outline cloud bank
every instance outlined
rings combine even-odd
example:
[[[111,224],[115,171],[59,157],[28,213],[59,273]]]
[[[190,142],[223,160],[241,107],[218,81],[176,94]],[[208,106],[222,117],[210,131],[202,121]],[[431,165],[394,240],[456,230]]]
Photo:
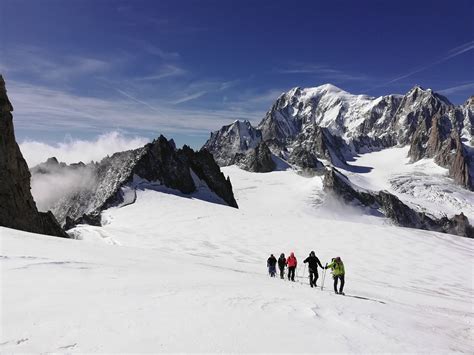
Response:
[[[60,162],[71,163],[76,163],[80,161],[87,163],[91,161],[99,161],[107,155],[111,155],[116,152],[134,149],[144,145],[150,140],[141,136],[128,137],[116,131],[113,131],[102,135],[93,140],[71,140],[52,145],[37,141],[29,140],[24,141],[19,144],[21,151],[29,166],[32,167],[40,163],[45,161],[50,157],[56,157]]]

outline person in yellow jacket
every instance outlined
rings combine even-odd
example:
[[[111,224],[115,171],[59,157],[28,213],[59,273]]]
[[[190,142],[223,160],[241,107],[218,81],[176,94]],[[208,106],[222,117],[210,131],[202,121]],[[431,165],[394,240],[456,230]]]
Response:
[[[328,265],[325,266],[325,270],[326,269],[330,268],[332,272],[334,281],[334,290],[336,294],[339,294],[344,295],[343,288],[344,288],[345,278],[345,270],[344,265],[340,257],[337,257],[331,260],[333,261]],[[339,292],[337,288],[338,283],[338,280],[340,280],[340,283]]]

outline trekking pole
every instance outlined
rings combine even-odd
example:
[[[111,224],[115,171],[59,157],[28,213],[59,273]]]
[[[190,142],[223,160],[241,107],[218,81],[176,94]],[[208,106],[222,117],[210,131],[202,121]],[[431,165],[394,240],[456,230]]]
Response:
[[[321,291],[323,291],[325,278],[327,269],[326,270],[327,264],[326,262],[325,268],[323,272],[323,276],[321,288]]]

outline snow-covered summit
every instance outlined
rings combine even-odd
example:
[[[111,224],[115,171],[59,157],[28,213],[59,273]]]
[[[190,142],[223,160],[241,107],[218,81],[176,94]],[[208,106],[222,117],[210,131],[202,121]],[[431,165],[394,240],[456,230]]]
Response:
[[[470,151],[460,152],[457,159],[448,155],[450,150],[440,148],[460,143],[446,141],[454,133],[461,135],[464,144],[472,145],[473,129],[473,117],[472,100],[461,106],[455,106],[445,97],[431,90],[417,85],[403,95],[387,95],[379,97],[352,94],[331,84],[325,84],[320,86],[307,88],[295,87],[279,96],[255,129],[248,123],[235,123],[213,133],[205,146],[216,158],[220,165],[229,165],[233,163],[233,157],[254,147],[261,141],[265,141],[275,155],[285,160],[295,162],[313,162],[314,167],[322,165],[317,160],[337,157],[337,161],[329,160],[336,165],[359,154],[397,146],[415,145],[415,160],[427,156],[442,155],[437,161],[442,162],[442,166],[449,168],[452,176],[463,176],[463,171],[473,171],[468,167]],[[426,152],[426,144],[432,132],[435,136],[439,132],[437,139],[436,152]],[[466,177],[458,179],[461,184],[469,186],[471,178]],[[432,128],[441,125],[443,130]]]
[[[221,165],[228,165],[232,164],[235,153],[245,152],[256,147],[262,140],[261,132],[252,126],[252,124],[247,120],[243,121],[235,120],[232,124],[224,126],[219,130],[211,133],[211,136],[203,147],[214,155],[215,160]]]

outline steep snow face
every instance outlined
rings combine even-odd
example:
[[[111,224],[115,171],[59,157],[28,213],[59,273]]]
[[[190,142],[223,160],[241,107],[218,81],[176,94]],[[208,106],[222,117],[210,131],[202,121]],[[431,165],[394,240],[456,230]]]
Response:
[[[436,165],[432,159],[423,159],[411,164],[407,156],[408,147],[388,148],[382,151],[360,155],[351,163],[352,167],[348,170],[342,169],[354,184],[365,189],[376,191],[385,190],[395,195],[403,202],[416,210],[438,218],[445,216],[451,217],[462,212],[469,218],[470,222],[474,223],[474,192],[464,189],[448,177],[448,170]]]
[[[316,348],[322,352],[469,352],[472,348],[472,300],[473,286],[468,274],[459,272],[460,265],[471,265],[473,256],[474,240],[430,232],[394,227],[375,216],[364,216],[358,209],[323,199],[321,177],[306,178],[288,170],[259,175],[228,166],[222,170],[231,177],[240,209],[233,209],[194,198],[185,198],[151,188],[137,189],[135,203],[121,208],[115,207],[102,212],[107,223],[104,227],[80,226],[75,229],[80,240],[61,240],[0,228],[1,246],[3,325],[0,346],[3,352],[236,352],[297,353]],[[326,274],[324,291],[309,287],[303,260],[313,249],[324,264],[339,255],[344,262],[346,270],[345,297],[333,294],[330,274]],[[295,252],[299,262],[297,283],[268,278],[265,266],[269,253]],[[318,285],[322,283],[321,270]]]
[[[333,85],[328,84],[313,88],[295,88],[280,96],[258,127],[262,132],[264,139],[276,139],[283,141],[293,138],[306,126],[315,125],[328,128],[332,134],[349,140],[362,134],[376,135],[374,128],[385,128],[396,110],[401,100],[401,96],[392,95],[376,98],[365,95],[352,95]]]
[[[249,121],[241,121],[237,120],[229,125],[223,127],[219,130],[211,133],[210,137],[203,147],[205,149],[212,153],[217,163],[222,166],[231,165],[236,153],[242,153],[255,148],[262,140],[261,132],[254,128]]]
[[[466,144],[472,147],[474,146],[474,96],[471,96],[465,103],[461,108],[462,113],[461,115],[461,119],[464,118],[463,122],[463,126],[461,136]]]

